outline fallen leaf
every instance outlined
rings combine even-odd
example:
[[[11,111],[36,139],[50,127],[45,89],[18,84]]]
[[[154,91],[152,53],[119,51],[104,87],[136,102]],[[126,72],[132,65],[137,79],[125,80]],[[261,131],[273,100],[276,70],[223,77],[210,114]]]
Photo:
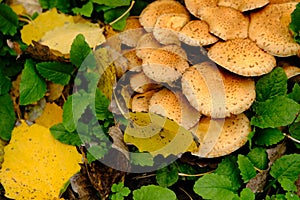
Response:
[[[29,15],[33,15],[35,12],[40,13],[42,12],[42,8],[39,2],[39,0],[14,0],[13,3],[13,4],[22,5],[26,11]]]
[[[62,122],[62,115],[63,111],[61,107],[60,107],[54,103],[46,103],[46,105],[41,116],[35,120],[36,123],[45,127],[48,128],[52,127],[54,125]]]
[[[32,122],[36,120],[37,118],[41,116],[46,105],[46,101],[45,98],[40,99],[38,102],[37,102],[33,104],[28,105],[25,107],[25,111],[26,111],[24,115],[24,119],[29,121]]]
[[[80,170],[81,155],[77,152],[76,147],[63,144],[53,138],[48,128],[35,124],[29,127],[24,120],[19,127],[14,128],[10,142],[4,149],[5,154],[0,176],[1,183],[6,191],[5,196],[16,200],[23,199],[50,199],[59,198],[60,191],[71,176]]]
[[[62,94],[64,87],[63,85],[52,83],[54,82],[47,82],[47,86],[48,92],[46,95],[46,97],[47,101],[52,102],[58,99]]]
[[[24,6],[20,4],[13,3],[13,4],[10,5],[10,6],[14,12],[18,15],[26,14],[24,13],[26,12]]]

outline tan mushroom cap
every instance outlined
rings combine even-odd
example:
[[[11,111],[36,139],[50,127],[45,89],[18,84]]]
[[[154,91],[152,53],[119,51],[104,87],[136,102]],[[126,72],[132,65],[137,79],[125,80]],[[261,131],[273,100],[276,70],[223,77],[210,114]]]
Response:
[[[166,14],[163,14],[158,17],[154,27],[153,30],[153,34],[157,41],[161,42],[160,43],[165,45],[172,44],[180,45],[180,42],[178,38],[178,34],[179,32],[182,28],[190,19],[189,15],[178,13],[170,13]]]
[[[289,79],[296,76],[300,75],[300,68],[295,66],[284,66],[283,68],[286,74],[288,79]]]
[[[118,34],[118,36],[123,44],[124,44],[131,47],[136,47],[138,40],[141,38],[144,33],[145,35],[145,31],[141,25],[139,21],[139,18],[135,16],[129,16],[126,21],[126,25],[124,29],[121,33]]]
[[[179,33],[179,40],[191,46],[203,46],[212,44],[217,42],[218,40],[218,38],[213,35],[209,33],[209,28],[208,24],[204,21],[198,20],[193,20],[189,22],[181,29],[181,30]]]
[[[140,58],[142,59],[148,56],[146,55],[151,52],[154,49],[160,48],[161,46],[161,45],[154,37],[152,33],[148,33],[144,35],[140,38],[140,39],[137,44],[136,51],[136,55]]]
[[[201,116],[199,112],[193,108],[183,96],[179,93],[175,93],[166,88],[165,88],[152,95],[150,100],[149,107],[149,112],[155,113],[173,120],[180,125],[187,129],[191,128],[193,126],[199,121],[200,117]]]
[[[188,16],[189,14],[185,7],[178,2],[176,1],[169,0],[165,0],[163,1],[155,1],[149,4],[148,5],[142,12],[139,19],[141,24],[147,32],[151,32],[155,24],[158,17],[163,14],[174,13],[180,13],[184,14]]]
[[[200,8],[213,7],[217,6],[217,4],[218,0],[186,0],[184,1],[186,6],[186,7],[191,14],[197,17],[198,17],[198,11]]]
[[[160,85],[151,79],[147,77],[144,73],[144,72],[141,71],[141,72],[134,74],[130,77],[130,85],[133,90],[134,91],[140,93],[144,93],[150,90],[156,89],[162,86],[160,86]]]
[[[296,55],[300,49],[300,45],[294,41],[292,36],[289,30],[289,25],[291,21],[291,14],[296,7],[297,3],[293,3],[273,4],[268,5],[262,9],[256,12],[251,13],[250,16],[249,37],[261,48],[270,54],[276,56],[281,57],[285,57],[289,56]]]
[[[278,4],[292,2],[300,2],[300,0],[269,0],[270,4]]]
[[[184,49],[177,45],[167,45],[162,47],[161,48],[161,49],[172,52],[180,56],[184,59],[187,60],[188,58],[188,57]]]
[[[262,50],[253,42],[249,39],[235,39],[223,42],[219,42],[214,45],[209,49],[208,53],[208,57],[213,61],[219,65],[234,73],[244,76],[259,76],[268,73],[276,66],[276,62],[275,57],[266,53]]]
[[[222,6],[234,8],[234,9],[239,10],[242,12],[255,9],[260,8],[268,4],[269,2],[269,0],[234,0],[219,0],[218,3],[219,6]]]
[[[209,26],[209,31],[213,34],[224,40],[239,38],[246,38],[248,35],[249,18],[245,15],[238,11],[232,8],[218,6],[220,7],[211,7],[203,8],[198,10],[198,14],[201,20],[203,20],[207,22]]]
[[[131,100],[131,108],[133,112],[148,112],[149,110],[149,106],[150,100],[153,94],[155,94],[156,91],[155,90],[151,90],[141,94],[136,94]]]
[[[139,58],[136,54],[136,49],[129,49],[131,50],[123,51],[123,56],[127,59],[128,63],[128,70],[135,71],[141,71],[142,69],[141,70],[142,63],[142,59]]]
[[[143,63],[142,67],[144,72],[147,76],[155,81],[160,82],[164,82],[166,83],[175,81],[180,78],[183,73],[189,66],[187,60],[183,58],[179,55],[170,51],[169,51],[162,49],[153,49],[147,56],[147,57],[143,59]]]
[[[255,82],[250,78],[242,77],[220,70],[210,62],[204,62],[189,68],[183,75],[181,80],[182,88],[182,92],[187,98],[191,105],[203,114],[215,118],[223,118],[231,115],[232,114],[239,114],[250,108],[256,96],[255,89]]]
[[[192,154],[201,157],[211,158],[216,157],[227,155],[235,151],[241,147],[247,142],[249,133],[251,132],[250,122],[244,113],[237,115],[233,115],[227,118],[223,119],[212,119],[208,117],[202,117],[198,125],[195,135],[198,137],[200,144],[199,152],[192,152]],[[210,134],[218,134],[219,131],[219,136],[216,141],[210,141]],[[206,149],[204,150],[200,148],[203,146],[210,146],[210,143],[215,143],[214,146],[211,146],[211,149],[208,153]]]

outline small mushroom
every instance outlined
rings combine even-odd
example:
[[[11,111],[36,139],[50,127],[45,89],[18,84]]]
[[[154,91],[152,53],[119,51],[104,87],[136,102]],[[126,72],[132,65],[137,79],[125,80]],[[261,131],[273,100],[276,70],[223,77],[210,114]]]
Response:
[[[219,42],[214,45],[209,49],[208,53],[208,57],[213,61],[219,65],[234,73],[244,76],[259,76],[270,72],[276,65],[275,57],[266,53],[262,50],[253,42],[249,39],[233,39],[235,40],[230,40],[223,42]]]
[[[219,6],[230,7],[240,11],[243,12],[255,9],[260,8],[268,4],[269,2],[269,0],[250,0],[252,1],[246,0],[219,0],[218,3]]]
[[[216,157],[227,155],[235,151],[241,147],[247,142],[249,133],[251,132],[250,122],[249,121],[245,114],[240,114],[238,115],[233,115],[227,118],[223,119],[214,119],[207,117],[202,117],[199,123],[196,127],[195,135],[199,140],[200,146],[198,152],[192,152],[192,154],[201,157],[211,158]],[[212,138],[217,139],[212,141]],[[216,135],[219,137],[215,138],[215,136]]]
[[[193,15],[197,17],[198,17],[198,10],[201,8],[212,7],[216,7],[217,5],[218,0],[185,0],[185,5],[189,12]]]
[[[149,112],[149,106],[150,100],[153,94],[155,94],[156,91],[155,90],[151,90],[141,94],[137,94],[132,98],[131,103],[131,110],[134,112]]]
[[[297,52],[300,51],[300,45],[295,42],[289,30],[289,24],[291,21],[291,14],[296,7],[297,3],[293,2],[294,3],[272,4],[268,5],[262,9],[256,12],[252,12],[250,15],[249,38],[255,42],[258,46],[270,54],[275,56],[282,57],[297,55]]]
[[[149,78],[141,71],[141,72],[134,74],[130,77],[130,85],[132,89],[136,92],[141,93],[145,93],[147,91],[159,88],[160,87],[161,87],[160,85],[151,79]]]
[[[198,20],[193,20],[189,22],[181,29],[181,30],[179,33],[179,40],[191,46],[203,46],[212,44],[217,42],[218,40],[218,38],[213,35],[209,33],[209,28],[208,24],[204,21]]]
[[[224,40],[239,38],[246,38],[248,35],[249,18],[245,15],[238,11],[232,8],[227,7],[223,7],[219,6],[221,7],[212,7],[202,8],[198,10],[198,14],[201,20],[202,20],[206,21],[209,26],[209,31],[216,36]]]
[[[136,51],[136,55],[140,58],[142,59],[148,56],[146,55],[151,52],[154,49],[160,48],[161,46],[161,45],[154,37],[152,33],[148,33],[144,35],[140,38],[140,39],[137,44]]]
[[[283,68],[286,74],[288,79],[289,79],[296,76],[300,75],[300,68],[299,68],[295,66],[284,66]]]

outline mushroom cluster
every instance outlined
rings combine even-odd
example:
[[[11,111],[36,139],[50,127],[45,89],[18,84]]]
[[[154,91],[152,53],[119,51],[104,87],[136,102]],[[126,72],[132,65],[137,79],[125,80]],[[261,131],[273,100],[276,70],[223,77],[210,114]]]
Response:
[[[128,70],[131,70],[129,81],[133,94],[129,101],[128,106],[133,112],[152,112],[167,117],[193,133],[200,144],[199,149],[192,154],[202,157],[217,157],[229,154],[244,145],[251,130],[250,123],[244,112],[249,109],[255,99],[255,83],[253,78],[270,72],[276,65],[276,58],[296,55],[300,50],[300,45],[294,42],[288,27],[290,22],[290,16],[299,1],[275,0],[185,0],[185,6],[174,0],[158,0],[151,3],[144,9],[139,17],[131,17],[127,19],[127,24],[124,32],[118,34],[120,42],[127,47],[122,52],[122,59],[118,58],[115,63],[119,78]],[[195,61],[189,59],[195,55],[202,58]]]

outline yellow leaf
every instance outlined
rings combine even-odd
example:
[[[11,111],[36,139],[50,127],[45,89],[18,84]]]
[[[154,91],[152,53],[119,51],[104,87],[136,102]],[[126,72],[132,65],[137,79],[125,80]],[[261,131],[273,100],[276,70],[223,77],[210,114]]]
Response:
[[[32,40],[37,41],[39,41],[45,34],[47,32],[57,27],[63,26],[67,23],[73,23],[73,18],[72,16],[68,16],[64,14],[58,14],[56,9],[52,9],[50,10],[40,14],[37,18],[30,23],[24,26],[22,30],[21,31],[21,35],[22,41],[28,45],[32,44]]]
[[[41,116],[35,120],[36,123],[45,127],[48,128],[52,127],[54,125],[62,122],[62,116],[63,110],[59,106],[54,103],[47,103],[45,108]]]
[[[19,4],[14,4],[10,5],[10,6],[14,12],[18,15],[25,14],[25,9],[23,5]]]
[[[29,127],[24,120],[21,125],[15,128],[12,133],[12,137],[10,142],[4,149],[5,154],[4,159],[0,173],[0,177],[1,183],[5,189],[6,193],[5,194],[6,197],[18,200],[22,199],[26,200],[31,199],[54,199],[59,197],[60,191],[61,189],[71,176],[80,170],[81,155],[77,152],[76,147],[64,144],[61,143],[53,138],[48,128],[35,124]]]
[[[105,38],[103,34],[102,35],[103,29],[100,29],[99,25],[87,22],[88,23],[79,23],[73,24],[75,23],[65,24],[64,26],[58,27],[52,30],[47,32],[42,38],[41,40],[41,44],[45,45],[52,49],[56,50],[64,54],[69,54],[72,42],[78,34],[83,34],[87,43],[88,43],[90,47],[94,47],[99,44],[103,43],[105,40]]]
[[[126,128],[124,136],[124,141],[128,143],[134,144],[141,152],[146,151],[155,156],[160,154],[166,157],[172,154],[177,155],[188,151],[192,151],[197,148],[196,144],[191,133],[179,125],[175,122],[171,120],[152,113],[130,113],[131,122]]]

